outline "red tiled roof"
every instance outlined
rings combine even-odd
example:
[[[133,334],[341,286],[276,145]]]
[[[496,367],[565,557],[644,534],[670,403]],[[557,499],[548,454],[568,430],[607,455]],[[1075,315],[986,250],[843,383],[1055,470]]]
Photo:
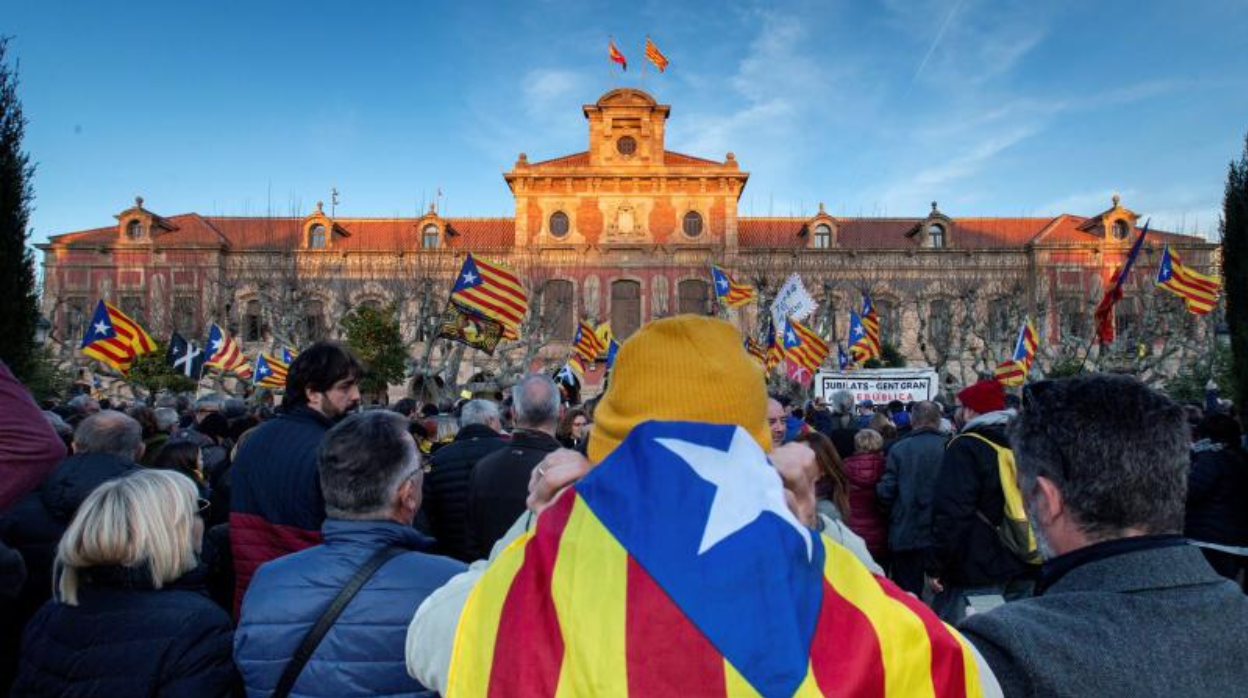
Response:
[[[1037,239],[1037,243],[1060,244],[1066,244],[1084,242],[1099,239],[1099,236],[1092,232],[1079,229],[1089,218],[1065,214],[1058,218],[1053,226]],[[1194,243],[1199,244],[1208,243],[1206,239],[1200,237],[1179,234],[1150,228],[1149,239],[1154,242],[1190,244]],[[1137,227],[1132,234],[1132,239],[1141,232],[1141,228]]]
[[[673,166],[704,165],[722,165],[723,163],[707,159],[668,150],[664,155],[664,161],[666,165]]]
[[[583,151],[581,152],[542,161],[531,163],[532,166],[561,167],[589,166],[589,151]]]

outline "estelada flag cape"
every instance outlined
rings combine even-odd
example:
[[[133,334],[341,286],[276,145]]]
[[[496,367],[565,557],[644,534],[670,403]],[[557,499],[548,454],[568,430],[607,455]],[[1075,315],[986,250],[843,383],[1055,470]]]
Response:
[[[636,426],[608,458],[543,512],[534,529],[517,539],[494,560],[470,593],[457,627],[448,681],[447,698],[589,696],[982,696],[977,664],[967,642],[918,601],[889,581],[872,575],[848,550],[799,523],[786,506],[782,483],[757,442],[739,426],[676,422],[649,422]]]

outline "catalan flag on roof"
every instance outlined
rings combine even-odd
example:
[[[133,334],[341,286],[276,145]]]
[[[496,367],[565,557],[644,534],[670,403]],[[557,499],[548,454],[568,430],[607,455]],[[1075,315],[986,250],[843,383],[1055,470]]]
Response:
[[[210,328],[206,350],[209,356],[203,365],[207,368],[216,368],[224,372],[232,372],[244,379],[250,379],[252,375],[252,370],[245,355],[236,341],[215,322]]]
[[[1165,245],[1155,284],[1183,299],[1186,309],[1193,314],[1204,315],[1212,311],[1216,305],[1221,286],[1220,281],[1215,277],[1200,273],[1184,265],[1178,255]]]
[[[645,42],[645,55],[648,60],[658,68],[661,73],[665,72],[666,67],[669,65],[669,61],[663,53],[658,48],[648,35]]]
[[[149,334],[134,320],[110,303],[102,299],[98,303],[90,325],[86,330],[79,350],[87,356],[98,360],[127,375],[132,365],[137,357],[155,350],[156,345]]]
[[[1019,386],[1024,383],[1034,360],[1039,341],[1039,335],[1031,319],[1027,318],[1021,327],[1011,359],[998,365],[995,369],[994,374],[997,381],[1006,386]]]
[[[651,421],[635,427],[619,447],[544,511],[532,529],[505,549],[474,586],[458,622],[446,694],[457,698],[595,696],[981,696],[983,687],[972,649],[956,631],[941,623],[927,607],[886,580],[875,577],[852,554],[831,539],[803,526],[786,507],[782,482],[760,446],[739,426]]]
[[[716,297],[729,308],[737,308],[756,300],[757,296],[755,289],[750,285],[736,281],[732,276],[718,266],[712,265],[711,270]]]
[[[450,300],[465,311],[486,317],[502,324],[507,338],[518,338],[520,328],[528,311],[528,299],[527,292],[520,280],[511,270],[502,265],[475,258],[469,252],[450,295]]]

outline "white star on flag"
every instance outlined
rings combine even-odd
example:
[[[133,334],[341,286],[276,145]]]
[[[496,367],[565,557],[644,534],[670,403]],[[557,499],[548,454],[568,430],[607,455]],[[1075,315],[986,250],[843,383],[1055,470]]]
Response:
[[[698,551],[700,555],[753,522],[765,512],[772,512],[795,529],[805,542],[809,562],[813,555],[813,544],[810,531],[799,522],[787,506],[781,481],[775,469],[770,466],[762,449],[743,428],[737,427],[727,452],[677,439],[661,438],[655,441],[685,461],[700,478],[715,486],[716,490]]]
[[[475,275],[469,272],[462,275],[463,282],[466,284],[471,284],[475,282],[477,278]]]
[[[212,351],[215,353],[221,349],[224,343],[222,339],[218,339],[213,342]]]
[[[728,289],[729,285],[725,278],[721,277],[718,281],[718,285],[721,289],[726,290]]]
[[[108,333],[109,327],[107,323],[102,320],[94,325],[95,333],[102,336]]]

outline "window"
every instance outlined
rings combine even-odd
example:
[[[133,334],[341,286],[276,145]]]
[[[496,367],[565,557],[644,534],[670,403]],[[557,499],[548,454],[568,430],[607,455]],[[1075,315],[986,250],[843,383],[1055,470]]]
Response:
[[[1062,337],[1068,337],[1077,339],[1086,338],[1088,328],[1087,315],[1084,308],[1084,304],[1077,298],[1067,298],[1059,302],[1060,328]]]
[[[815,249],[830,249],[832,240],[831,227],[826,224],[820,224],[815,227],[813,243]]]
[[[879,318],[881,341],[897,347],[900,325],[898,306],[894,301],[875,298],[873,302],[873,306]]]
[[[989,302],[989,337],[991,341],[1002,342],[1016,339],[1015,328],[1011,324],[1013,320],[1010,314],[1010,308],[1006,299],[997,299]],[[1008,350],[1013,351],[1013,343]]]
[[[143,297],[139,296],[122,296],[120,300],[120,308],[123,313],[133,320],[142,325],[146,325],[146,319],[144,313]]]
[[[684,314],[707,315],[710,310],[710,285],[702,280],[689,279],[678,282],[678,313]]]
[[[947,351],[951,344],[952,320],[952,311],[949,301],[941,299],[930,301],[929,307],[928,328],[929,339],[939,351]]]
[[[570,223],[568,215],[561,211],[557,211],[550,216],[549,223],[549,231],[552,236],[558,238],[563,238],[568,234],[570,227]]]
[[[193,296],[175,296],[173,303],[173,313],[172,324],[175,331],[185,336],[192,336],[200,334],[197,322],[197,299]]]
[[[542,295],[542,320],[543,326],[550,328],[552,339],[564,341],[570,341],[573,336],[574,298],[574,287],[573,282],[566,280],[551,280],[545,285]]]
[[[423,228],[423,235],[422,246],[426,249],[437,249],[440,245],[440,240],[439,229],[437,225],[432,223],[427,225]]]
[[[687,237],[695,238],[701,235],[703,227],[703,219],[700,213],[693,211],[688,211],[683,218],[683,232]]]
[[[641,285],[638,281],[624,280],[619,280],[612,283],[611,290],[611,324],[614,334],[619,338],[624,339],[632,335],[641,325]]]
[[[322,301],[318,300],[310,300],[304,303],[304,311],[303,326],[305,337],[309,342],[314,342],[322,338],[325,329],[324,324],[324,306]]]
[[[1124,220],[1116,220],[1113,224],[1112,230],[1114,238],[1118,240],[1125,240],[1129,236],[1131,226]]]
[[[262,340],[263,330],[263,322],[261,314],[261,308],[259,300],[251,300],[246,303],[243,323],[244,331],[244,341],[251,342],[257,342]]]
[[[87,312],[87,303],[85,298],[75,297],[66,300],[64,310],[62,311],[63,329],[62,333],[64,341],[71,342],[78,341],[85,333],[88,319]]]
[[[318,223],[312,226],[309,231],[309,248],[314,249],[322,249],[326,247],[326,230],[324,225]]]
[[[945,234],[945,230],[942,225],[933,223],[929,225],[927,230],[928,234],[928,247],[935,249],[943,249],[946,245]]]
[[[630,136],[624,136],[617,140],[616,146],[619,153],[625,156],[632,156],[636,151],[637,144],[635,139]]]
[[[129,240],[141,240],[143,236],[143,232],[142,223],[138,220],[131,220],[126,227],[126,235]]]

